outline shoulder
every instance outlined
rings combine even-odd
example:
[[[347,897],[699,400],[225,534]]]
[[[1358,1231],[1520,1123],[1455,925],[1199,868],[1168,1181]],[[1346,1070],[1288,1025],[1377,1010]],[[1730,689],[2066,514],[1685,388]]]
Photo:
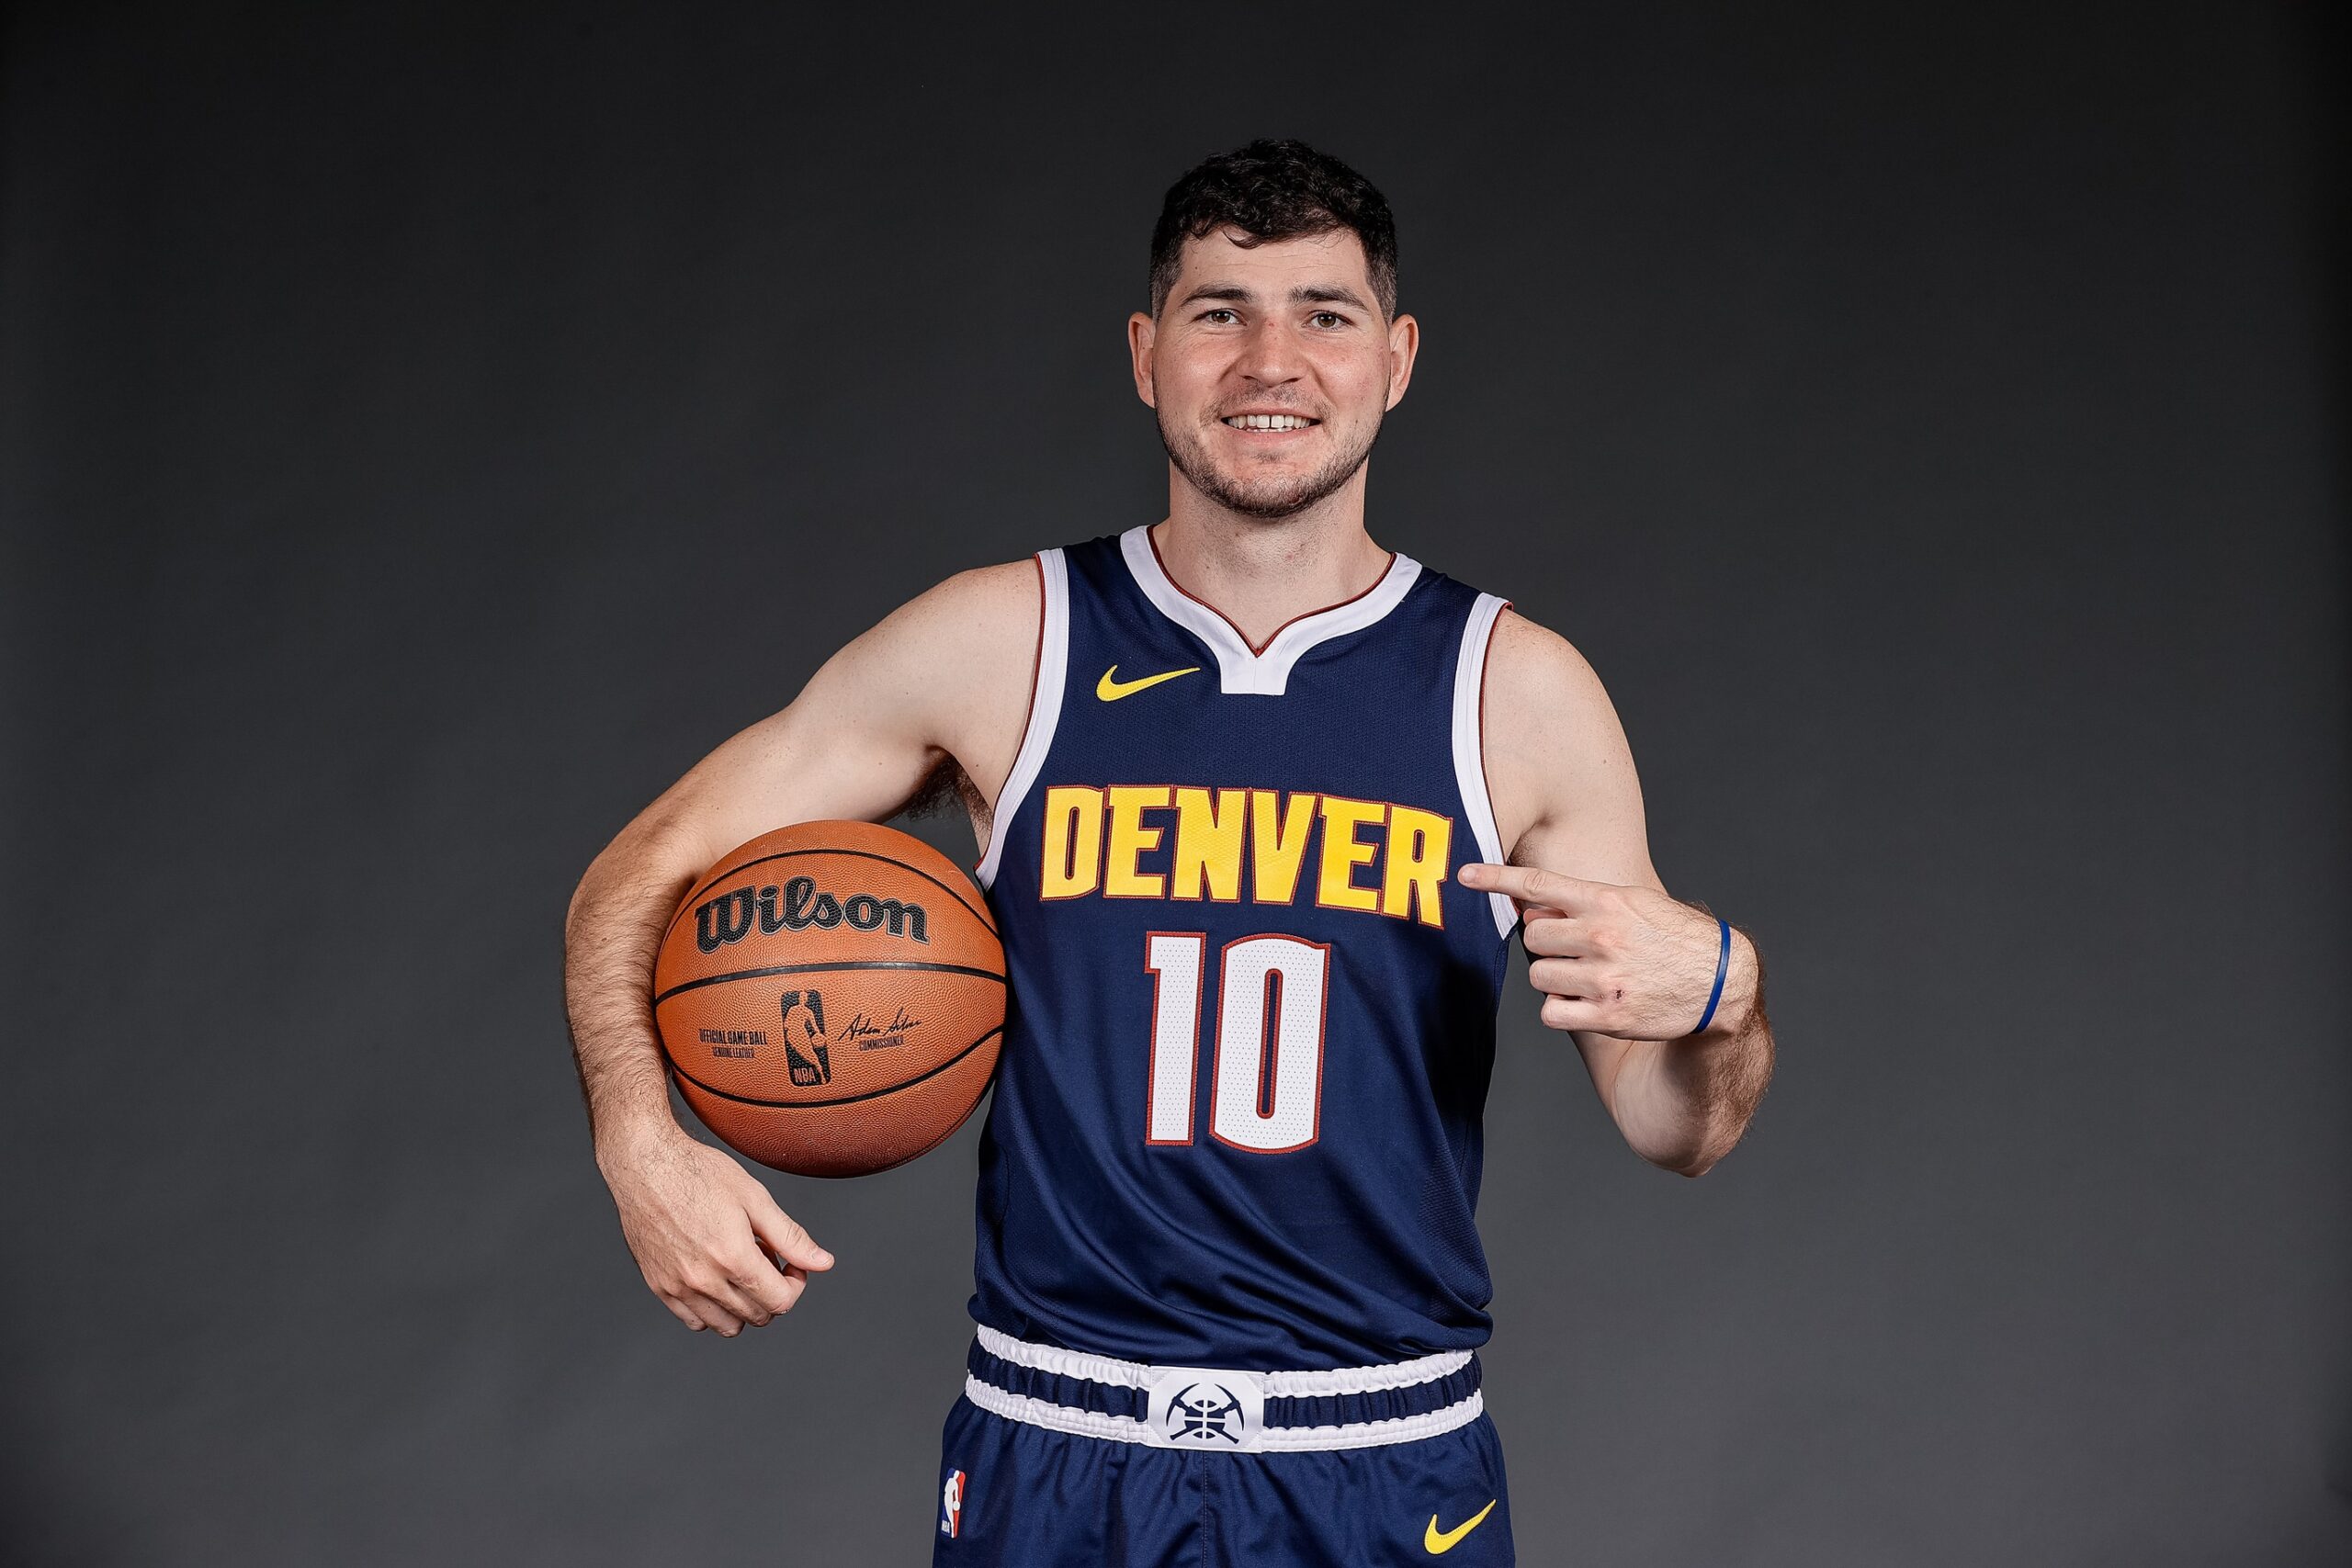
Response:
[[[919,621],[949,620],[968,626],[1003,623],[1024,624],[1033,632],[1041,614],[1041,568],[1035,557],[959,571],[910,601],[897,615]]]
[[[1506,606],[1497,618],[1487,657],[1485,699],[1490,717],[1502,717],[1514,724],[1560,717],[1590,719],[1600,710],[1614,715],[1600,679],[1586,657],[1563,636]]]
[[[903,604],[834,655],[812,684],[853,705],[886,704],[905,715],[951,722],[977,703],[1025,702],[1042,616],[1039,573],[1034,558],[958,571]]]
[[[1580,819],[1592,830],[1621,817],[1639,833],[1639,783],[1621,723],[1597,671],[1565,637],[1508,609],[1498,619],[1488,653],[1483,694],[1482,750],[1499,829],[1508,848],[1531,829]]]
[[[907,602],[831,656],[792,706],[808,722],[835,733],[884,734],[952,756],[990,799],[1009,772],[1024,725],[1038,651],[1042,610],[1037,562],[1024,559],[956,572]]]
[[[844,650],[861,661],[876,661],[887,667],[907,661],[923,662],[941,674],[967,673],[987,677],[1016,655],[1025,679],[1043,615],[1038,562],[1031,558],[968,570],[954,574],[903,604]]]

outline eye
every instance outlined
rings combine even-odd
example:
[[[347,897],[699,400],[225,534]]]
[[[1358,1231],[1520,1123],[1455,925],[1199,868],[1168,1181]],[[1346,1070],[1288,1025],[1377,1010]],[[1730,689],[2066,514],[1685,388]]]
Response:
[[[1202,313],[1200,320],[1210,324],[1224,325],[1238,321],[1238,317],[1234,311],[1226,308],[1214,308]]]
[[[1325,330],[1334,330],[1347,325],[1347,319],[1337,312],[1329,310],[1317,311],[1309,318],[1312,324]]]

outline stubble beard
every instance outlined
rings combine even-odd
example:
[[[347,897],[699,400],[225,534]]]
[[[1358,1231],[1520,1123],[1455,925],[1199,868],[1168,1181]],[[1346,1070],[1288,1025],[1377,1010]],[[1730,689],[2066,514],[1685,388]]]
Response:
[[[1261,521],[1281,521],[1315,506],[1347,483],[1367,461],[1381,423],[1375,418],[1356,446],[1337,451],[1322,467],[1304,476],[1250,482],[1218,470],[1199,431],[1188,428],[1179,434],[1163,413],[1158,423],[1168,457],[1186,480],[1208,500],[1232,513]]]

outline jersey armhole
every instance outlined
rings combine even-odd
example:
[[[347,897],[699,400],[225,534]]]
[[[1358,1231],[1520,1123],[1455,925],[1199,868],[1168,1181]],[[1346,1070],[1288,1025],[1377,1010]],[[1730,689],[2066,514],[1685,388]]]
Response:
[[[1484,677],[1493,630],[1508,602],[1495,595],[1481,593],[1466,618],[1457,667],[1453,714],[1452,743],[1457,786],[1482,858],[1490,864],[1506,863],[1487,785],[1483,753]],[[1507,938],[1520,921],[1516,906],[1508,895],[1496,891],[1487,895],[1499,937]]]
[[[1069,627],[1067,567],[1062,549],[1051,548],[1036,554],[1041,591],[1041,618],[1031,701],[1024,733],[1011,772],[992,811],[989,841],[974,874],[983,890],[993,886],[1011,822],[1040,773],[1053,739],[1062,705],[1066,673]]]

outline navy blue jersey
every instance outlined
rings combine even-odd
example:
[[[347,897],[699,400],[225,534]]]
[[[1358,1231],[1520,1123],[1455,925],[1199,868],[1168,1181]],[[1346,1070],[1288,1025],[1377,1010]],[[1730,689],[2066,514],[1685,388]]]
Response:
[[[998,917],[1010,971],[1010,1013],[980,1157],[974,1317],[1020,1339],[1149,1363],[1259,1369],[1350,1367],[1476,1348],[1488,1335],[1489,1279],[1474,1222],[1496,1012],[1515,914],[1509,899],[1459,886],[1461,864],[1502,858],[1480,760],[1480,694],[1487,644],[1501,603],[1397,555],[1379,582],[1360,597],[1291,622],[1259,649],[1171,581],[1141,528],[1038,556],[1046,606],[1031,715],[978,873]]]

